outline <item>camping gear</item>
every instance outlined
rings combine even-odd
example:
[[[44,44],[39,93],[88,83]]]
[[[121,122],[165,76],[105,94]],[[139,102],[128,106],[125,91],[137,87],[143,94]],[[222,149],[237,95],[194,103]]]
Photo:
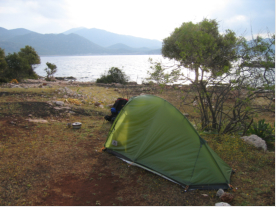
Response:
[[[107,115],[103,118],[105,118],[105,120],[113,122],[121,110],[128,101],[128,99],[120,98],[118,98],[115,102],[111,109],[111,113],[110,117],[109,115]]]
[[[228,189],[230,185],[230,178],[232,170],[208,145],[206,141],[200,136],[185,116],[171,104],[162,98],[151,95],[141,95],[143,96],[132,97],[117,116],[111,128],[107,139],[104,145],[104,150],[116,156],[130,164],[141,167],[151,172],[155,173],[188,189]]]
[[[76,122],[72,124],[73,129],[80,129],[82,124],[83,123],[77,122]]]

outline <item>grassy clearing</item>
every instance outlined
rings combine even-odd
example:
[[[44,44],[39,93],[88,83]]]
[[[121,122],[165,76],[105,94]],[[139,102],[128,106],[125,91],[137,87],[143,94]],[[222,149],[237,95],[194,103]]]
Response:
[[[58,87],[54,88],[16,89],[0,89],[1,96],[0,102],[0,205],[213,205],[221,200],[216,196],[216,191],[192,191],[184,193],[181,187],[158,176],[136,167],[130,166],[113,156],[101,151],[111,125],[104,121],[102,114],[109,114],[108,104],[113,103],[115,98],[123,96],[112,88],[96,87],[77,87],[67,86],[72,90],[87,96],[81,106],[73,104],[69,105],[76,113],[72,115],[50,111],[49,114],[35,113],[35,110],[45,110],[42,106],[34,107],[38,103],[54,100],[64,100],[64,94],[57,91]],[[227,135],[221,136],[201,133],[203,137],[219,156],[237,172],[230,178],[234,190],[229,192],[235,196],[230,205],[275,205],[275,152],[264,153],[246,144],[235,135]],[[176,106],[178,98],[176,91],[167,91],[156,95],[166,99]],[[27,122],[29,110],[35,115],[48,121],[47,124]],[[78,130],[66,127],[69,122],[80,122],[84,125]],[[192,119],[197,123],[197,114],[184,107],[183,112],[191,114]],[[94,107],[93,101],[102,102],[105,108]],[[25,108],[30,104],[31,109]],[[29,104],[22,105],[22,101]],[[201,194],[208,194],[207,198]],[[261,114],[260,118],[267,115]]]

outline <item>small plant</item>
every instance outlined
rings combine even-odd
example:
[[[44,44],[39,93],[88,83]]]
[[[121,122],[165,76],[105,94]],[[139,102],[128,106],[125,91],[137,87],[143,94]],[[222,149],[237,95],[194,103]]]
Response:
[[[254,122],[247,132],[249,134],[254,134],[264,139],[267,143],[270,142],[275,142],[275,128],[270,126],[270,124],[269,123],[265,123],[265,119],[263,119],[256,122]]]
[[[50,81],[51,79],[52,77],[53,79],[53,74],[57,72],[57,66],[54,64],[47,62],[46,64],[48,68],[46,68],[44,69],[47,74],[47,78],[46,76],[45,80]]]

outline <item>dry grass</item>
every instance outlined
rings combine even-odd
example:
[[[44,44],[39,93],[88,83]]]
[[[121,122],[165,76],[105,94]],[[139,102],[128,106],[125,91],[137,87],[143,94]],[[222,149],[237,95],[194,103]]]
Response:
[[[41,104],[36,108],[32,108],[33,114],[37,114],[37,118],[43,118],[49,122],[45,124],[33,123],[24,120],[28,118],[21,102],[30,103],[43,103],[50,100],[55,96],[57,100],[63,100],[64,93],[58,94],[58,87],[46,89],[0,89],[0,94],[7,92],[0,100],[0,205],[146,205],[213,205],[221,200],[216,196],[216,191],[192,191],[184,193],[181,187],[158,176],[136,167],[130,167],[119,159],[109,154],[100,152],[107,137],[110,123],[104,121],[102,114],[108,114],[109,110],[106,105],[112,103],[116,98],[122,96],[111,88],[106,88],[93,86],[87,87],[71,87],[70,89],[88,96],[81,106],[71,105],[77,114],[71,115],[51,111],[50,115],[44,115],[38,111],[43,109]],[[236,171],[231,180],[234,190],[229,192],[234,195],[234,200],[230,205],[275,205],[275,156],[274,152],[265,153],[247,145],[234,135],[217,136],[217,135],[202,135],[218,155]],[[168,91],[158,95],[166,99],[177,106],[178,102],[177,91]],[[67,127],[68,122],[80,122],[84,125],[78,131]],[[101,109],[88,102],[97,101],[102,102],[105,107]],[[192,114],[195,112],[185,109],[187,113]],[[208,197],[201,195],[206,193]]]

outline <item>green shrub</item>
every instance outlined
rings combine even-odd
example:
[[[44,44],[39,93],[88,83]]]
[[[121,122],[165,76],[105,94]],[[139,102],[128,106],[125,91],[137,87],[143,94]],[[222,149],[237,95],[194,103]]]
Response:
[[[96,82],[97,83],[117,83],[126,84],[128,82],[128,78],[125,73],[116,67],[113,67],[108,70],[107,74],[102,75],[101,78],[97,79]]]
[[[269,146],[274,145],[275,139],[275,127],[272,127],[269,123],[265,123],[265,119],[263,119],[256,122],[254,122],[251,126],[247,132],[249,134],[254,134],[261,138],[265,140],[268,146],[269,149],[270,147]]]

